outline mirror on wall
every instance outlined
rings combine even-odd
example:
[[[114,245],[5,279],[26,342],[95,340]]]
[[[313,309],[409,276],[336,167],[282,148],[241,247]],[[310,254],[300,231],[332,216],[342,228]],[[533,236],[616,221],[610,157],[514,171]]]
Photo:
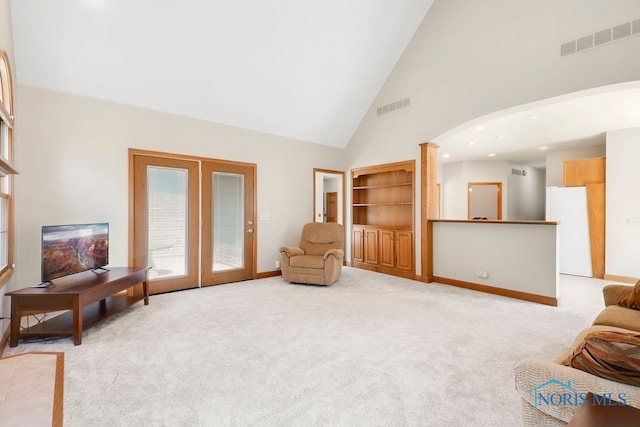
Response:
[[[345,207],[345,187],[344,172],[314,168],[314,222],[332,222],[344,225]]]

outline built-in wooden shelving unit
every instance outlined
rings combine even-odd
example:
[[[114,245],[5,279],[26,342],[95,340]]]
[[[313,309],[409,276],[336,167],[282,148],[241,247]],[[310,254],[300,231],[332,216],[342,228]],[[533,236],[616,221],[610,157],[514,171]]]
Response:
[[[414,245],[414,201],[415,161],[408,161],[352,169],[352,266],[405,277],[415,278]]]

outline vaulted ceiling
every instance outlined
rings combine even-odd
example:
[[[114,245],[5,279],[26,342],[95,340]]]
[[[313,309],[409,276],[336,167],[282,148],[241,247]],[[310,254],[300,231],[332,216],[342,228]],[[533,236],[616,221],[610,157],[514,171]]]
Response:
[[[254,130],[308,142],[345,147],[430,8],[434,0],[328,0],[313,2],[306,0],[180,0],[11,0],[16,78],[20,84],[96,98]],[[461,125],[434,139],[440,146],[444,162],[487,158],[490,153],[499,159],[531,163],[545,160],[540,146],[604,145],[604,131],[640,126],[640,88],[633,81],[631,86],[589,91],[495,113]]]
[[[21,84],[102,99],[254,130],[305,141],[339,147],[346,145],[434,0],[332,0],[314,1],[288,0],[238,0],[228,1],[180,0],[12,0],[11,7],[17,82]]]

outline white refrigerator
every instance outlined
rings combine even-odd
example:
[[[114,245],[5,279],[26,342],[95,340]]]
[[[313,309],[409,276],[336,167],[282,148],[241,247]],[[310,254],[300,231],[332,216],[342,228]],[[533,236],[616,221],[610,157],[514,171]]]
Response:
[[[590,245],[586,187],[547,187],[546,202],[546,221],[559,221],[558,234],[559,273],[579,276],[592,277],[591,250]]]

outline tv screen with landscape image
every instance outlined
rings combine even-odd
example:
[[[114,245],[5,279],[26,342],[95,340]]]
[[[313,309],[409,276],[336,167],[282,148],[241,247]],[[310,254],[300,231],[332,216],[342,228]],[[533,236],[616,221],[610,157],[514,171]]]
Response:
[[[88,270],[99,269],[108,264],[109,246],[109,223],[95,223],[89,224],[42,226],[42,275],[41,279],[43,283],[50,282],[54,279]]]

